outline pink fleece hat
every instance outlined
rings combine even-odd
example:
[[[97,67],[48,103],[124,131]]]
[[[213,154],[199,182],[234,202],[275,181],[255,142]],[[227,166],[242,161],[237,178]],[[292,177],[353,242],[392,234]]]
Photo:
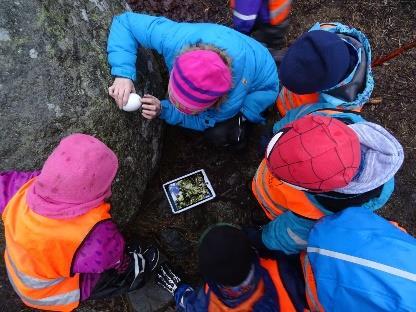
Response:
[[[118,168],[118,159],[112,150],[99,140],[91,136],[83,134],[73,134],[63,139],[48,158],[45,163],[40,174],[29,189],[27,195],[27,202],[30,208],[37,213],[44,216],[56,219],[65,219],[75,217],[81,215],[98,206],[111,196],[111,185]]]
[[[171,102],[181,111],[186,114],[197,114],[211,107],[220,97],[224,95],[231,89],[232,83],[232,78],[231,71],[221,58],[216,52],[207,50],[193,50],[182,54],[176,60],[171,73],[169,84],[169,97]]]

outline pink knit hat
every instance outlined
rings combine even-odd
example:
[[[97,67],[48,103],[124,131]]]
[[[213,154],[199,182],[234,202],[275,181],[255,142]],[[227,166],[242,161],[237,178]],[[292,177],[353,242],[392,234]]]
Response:
[[[224,95],[231,89],[232,83],[231,71],[221,58],[216,52],[207,50],[193,50],[182,54],[176,60],[171,73],[169,84],[169,97],[171,102],[181,111],[186,114],[197,114],[211,107],[220,97]]]
[[[63,139],[48,158],[45,163],[40,174],[29,189],[27,195],[27,202],[30,208],[37,213],[44,216],[56,219],[65,219],[75,217],[83,214],[103,203],[105,199],[111,197],[111,185],[118,168],[118,160],[114,152],[99,140],[91,136],[83,134],[73,134]]]

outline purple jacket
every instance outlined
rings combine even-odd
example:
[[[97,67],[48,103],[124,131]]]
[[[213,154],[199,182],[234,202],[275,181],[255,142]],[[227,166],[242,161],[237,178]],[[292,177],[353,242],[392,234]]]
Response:
[[[126,267],[126,262],[130,260],[125,254],[125,242],[123,237],[118,230],[115,224],[109,219],[98,224],[92,231],[76,253],[73,268],[74,273],[81,273],[81,300],[86,300],[90,295],[92,290],[98,281],[100,273],[112,268],[121,269]],[[20,188],[24,184],[31,179],[39,175],[40,171],[28,172],[9,171],[0,173],[0,213],[2,213],[8,202]]]
[[[234,0],[233,15],[233,22],[234,28],[240,32],[247,34],[251,32],[256,22],[257,21],[261,23],[269,23],[270,19],[269,6],[269,0]]]

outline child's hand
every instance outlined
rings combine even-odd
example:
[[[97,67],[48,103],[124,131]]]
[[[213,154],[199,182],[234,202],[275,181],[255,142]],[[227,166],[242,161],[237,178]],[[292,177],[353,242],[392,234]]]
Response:
[[[161,104],[159,100],[155,97],[151,95],[145,94],[142,98],[141,100],[142,104],[141,109],[142,107],[142,116],[147,119],[151,120],[159,116],[161,112]]]
[[[117,104],[120,109],[127,103],[130,93],[134,92],[135,94],[135,89],[132,80],[125,78],[117,77],[114,81],[113,85],[109,87],[109,95],[114,98]]]

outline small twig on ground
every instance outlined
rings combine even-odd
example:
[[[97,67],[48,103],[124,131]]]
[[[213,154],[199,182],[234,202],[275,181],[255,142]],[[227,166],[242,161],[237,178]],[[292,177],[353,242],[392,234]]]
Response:
[[[372,104],[381,104],[383,102],[383,98],[381,97],[373,97],[375,98],[370,98],[369,102],[367,103]]]

